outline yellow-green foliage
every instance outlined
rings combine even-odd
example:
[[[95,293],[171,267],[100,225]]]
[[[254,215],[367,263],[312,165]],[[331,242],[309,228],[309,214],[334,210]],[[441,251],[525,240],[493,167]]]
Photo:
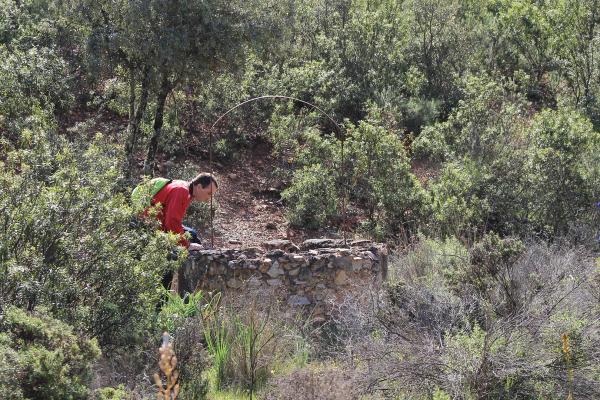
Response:
[[[95,390],[95,400],[126,400],[130,397],[123,385],[119,385],[119,386],[115,388],[111,387],[106,387]]]
[[[4,332],[0,336],[0,397],[8,399],[46,399],[50,400],[83,399],[88,395],[88,385],[91,379],[91,364],[99,357],[100,353],[96,340],[90,340],[74,333],[69,325],[43,314],[30,314],[18,308],[12,307],[7,310],[1,327]]]

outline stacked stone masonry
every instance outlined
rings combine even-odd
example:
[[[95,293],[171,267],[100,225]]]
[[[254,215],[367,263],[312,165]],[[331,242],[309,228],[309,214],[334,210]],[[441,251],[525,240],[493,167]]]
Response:
[[[380,285],[387,275],[387,250],[385,245],[364,241],[354,241],[344,245],[343,241],[332,239],[309,239],[298,246],[286,240],[274,240],[263,243],[263,248],[221,249],[193,251],[178,273],[178,289],[181,294],[198,290],[221,291],[226,295],[231,291],[236,291],[268,289],[281,294],[290,306],[319,306],[354,289]]]

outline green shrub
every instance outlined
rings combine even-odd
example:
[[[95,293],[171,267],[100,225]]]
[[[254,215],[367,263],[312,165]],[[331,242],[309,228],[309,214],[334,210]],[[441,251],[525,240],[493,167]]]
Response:
[[[287,209],[287,215],[290,223],[296,226],[303,226],[312,229],[314,229],[326,226],[337,213],[337,206],[339,199],[335,185],[334,177],[331,171],[319,164],[315,164],[295,171],[290,187],[283,191],[282,197],[286,203]]]
[[[209,359],[209,355],[206,349],[206,344],[204,335],[205,329],[205,322],[209,314],[208,308],[203,308],[202,312],[193,317],[181,319],[174,333],[174,348],[178,363],[179,374],[179,382],[181,386],[180,397],[183,400],[199,400],[204,399],[208,390],[208,385],[207,372],[210,368]]]
[[[157,327],[161,332],[166,331],[172,334],[176,331],[177,327],[181,325],[186,318],[192,317],[199,313],[205,304],[204,292],[198,291],[192,294],[187,293],[182,297],[177,293],[164,289],[164,296],[166,297],[158,315]]]
[[[518,283],[512,278],[515,274],[514,270],[516,263],[525,251],[525,246],[520,240],[512,238],[501,238],[496,234],[492,232],[484,235],[482,239],[474,244],[469,253],[469,262],[462,264],[448,280],[451,286],[458,292],[468,292],[472,288],[484,299],[489,302],[496,312],[501,315],[511,314],[517,311],[520,305],[517,293]]]
[[[4,45],[0,45],[0,57],[3,61],[0,65],[0,79],[3,83],[0,87],[0,129],[3,133],[3,139],[7,139],[12,147],[18,146],[21,132],[25,130],[48,129],[54,126],[54,112],[61,107],[68,108],[73,102],[69,85],[65,83],[66,63],[54,50],[45,48],[22,51],[9,51]]]
[[[514,95],[514,89],[511,85],[497,82],[488,77],[480,77],[468,76],[464,81],[464,98],[452,112],[446,121],[437,123],[424,129],[414,142],[414,152],[417,158],[429,158],[437,161],[462,159],[466,154],[471,158],[488,161],[496,158],[504,153],[507,147],[515,147],[519,145],[525,121],[525,103],[518,95]]]
[[[440,174],[428,187],[431,197],[433,213],[428,229],[432,232],[444,235],[458,235],[470,239],[490,230],[498,232],[502,235],[518,235],[527,236],[532,232],[533,227],[527,217],[530,201],[527,192],[530,188],[527,184],[526,152],[521,150],[507,153],[489,163],[480,163],[467,157],[461,160],[445,163]]]
[[[348,150],[347,157],[350,170],[346,179],[352,182],[349,195],[360,203],[366,208],[368,217],[383,229],[384,233],[396,233],[402,230],[415,228],[423,215],[423,209],[426,204],[426,196],[418,181],[411,172],[409,163],[402,142],[396,134],[366,121],[361,121],[357,126],[349,125],[348,130],[347,144]]]
[[[418,283],[431,288],[443,286],[468,265],[469,261],[469,254],[467,248],[459,240],[452,236],[445,239],[432,239],[419,234],[417,243],[411,247],[409,251],[404,255],[400,257],[395,257],[393,261],[395,268],[391,269],[389,279],[391,283],[401,282],[408,283]]]
[[[433,387],[455,398],[538,398],[561,399],[571,392],[574,396],[597,397],[600,390],[596,365],[599,322],[595,316],[598,289],[597,272],[593,253],[567,244],[524,243],[490,234],[474,245],[467,257],[450,243],[419,243],[417,250],[399,255],[390,263],[390,274],[397,278],[384,287],[384,297],[371,318],[367,317],[365,329],[379,334],[375,337],[363,336],[359,346],[346,345],[352,350],[352,362],[357,359],[366,360],[368,381],[374,383],[374,391],[383,390],[391,397],[406,393],[412,398],[431,396]],[[353,324],[360,312],[354,308],[349,311],[349,323]],[[429,247],[446,251],[436,259],[429,253]],[[464,277],[467,284],[455,286],[456,277]],[[414,268],[420,265],[413,257],[424,258],[425,268]],[[448,266],[454,274],[439,273]],[[569,341],[569,348],[565,351],[565,335]],[[390,379],[390,371],[396,372]]]
[[[492,210],[489,202],[485,195],[484,188],[485,180],[489,177],[473,162],[467,159],[462,162],[454,162],[446,164],[439,177],[430,188],[433,212],[433,223],[434,229],[439,230],[442,235],[465,235],[469,236],[476,232],[485,230],[487,217]]]
[[[288,208],[288,217],[293,225],[311,228],[321,227],[330,222],[336,211],[335,202],[341,202],[339,195],[346,196],[348,200],[366,209],[370,233],[380,232],[384,235],[412,232],[427,212],[427,195],[410,169],[410,165],[401,138],[394,132],[368,121],[360,121],[357,125],[347,124],[345,142],[331,135],[324,135],[314,127],[304,125],[301,119],[291,116],[279,116],[272,121],[270,130],[275,152],[287,160],[286,168],[294,172],[289,186],[282,194]],[[344,171],[341,170],[342,146],[344,146]]]
[[[87,339],[74,333],[72,327],[43,313],[29,314],[15,307],[11,307],[6,310],[2,324],[2,329],[4,333],[0,334],[0,367],[3,372],[0,378],[0,392],[3,398],[19,399],[86,399],[88,394],[88,386],[91,381],[91,365],[99,357],[100,352],[96,341]]]
[[[262,292],[260,296],[264,296],[273,301],[264,302],[255,297],[249,302],[247,295],[236,299],[228,298],[229,304],[220,307],[203,319],[204,337],[207,351],[212,365],[206,376],[209,378],[211,391],[229,389],[243,392],[253,397],[275,372],[297,361],[301,353],[305,352],[304,344],[295,329],[277,307],[277,299],[271,294]]]
[[[96,390],[94,400],[127,400],[131,397],[125,389],[124,389],[123,385],[118,385],[120,386],[115,388],[111,387],[107,387],[101,388]]]

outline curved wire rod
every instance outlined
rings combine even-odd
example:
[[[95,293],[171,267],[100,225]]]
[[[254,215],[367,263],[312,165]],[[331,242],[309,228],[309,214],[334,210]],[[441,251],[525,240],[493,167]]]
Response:
[[[338,124],[329,114],[319,107],[309,102],[296,98],[288,96],[280,95],[264,95],[262,96],[254,97],[240,103],[229,109],[223,114],[213,123],[212,128],[214,128],[221,120],[223,118],[231,112],[240,107],[251,102],[266,99],[283,99],[290,100],[304,104],[309,106],[315,109],[328,118],[333,124],[340,135],[342,134],[341,129]]]

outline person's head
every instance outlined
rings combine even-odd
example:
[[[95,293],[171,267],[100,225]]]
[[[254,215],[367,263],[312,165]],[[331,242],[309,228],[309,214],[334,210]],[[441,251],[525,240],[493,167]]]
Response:
[[[209,201],[212,195],[217,191],[218,187],[217,181],[212,174],[208,173],[201,173],[193,179],[190,183],[190,191],[193,200],[205,202]]]

